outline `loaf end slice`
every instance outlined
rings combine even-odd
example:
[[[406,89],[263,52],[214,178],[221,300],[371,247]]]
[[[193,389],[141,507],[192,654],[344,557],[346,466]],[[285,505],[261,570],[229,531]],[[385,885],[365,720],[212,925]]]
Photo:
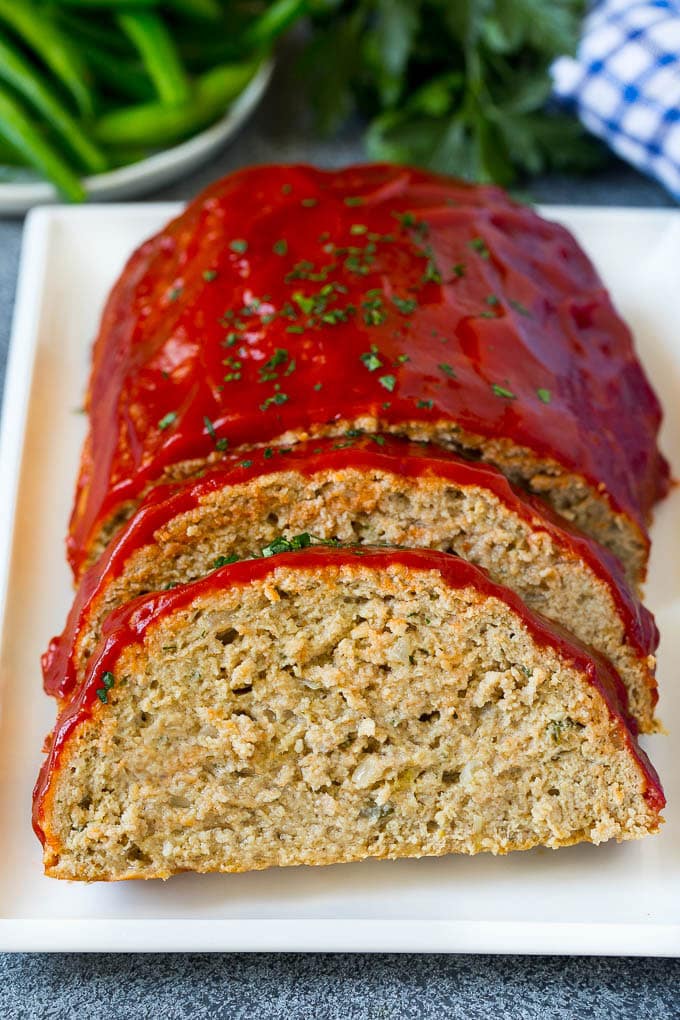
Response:
[[[34,826],[44,845],[45,872],[52,877],[87,881],[168,877],[180,871],[234,872],[278,866],[489,851],[497,854],[530,847],[637,838],[657,830],[664,801],[659,781],[627,724],[619,678],[604,661],[525,608],[518,598],[457,557],[430,551],[316,548],[230,565],[195,583],[139,600],[111,615],[85,685],[60,715],[34,796]]]

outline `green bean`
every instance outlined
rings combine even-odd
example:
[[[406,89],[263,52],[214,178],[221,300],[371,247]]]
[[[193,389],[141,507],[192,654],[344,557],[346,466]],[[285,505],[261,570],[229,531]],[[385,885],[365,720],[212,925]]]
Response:
[[[241,36],[240,41],[246,52],[256,49],[269,43],[286,29],[308,9],[308,0],[275,0],[261,16],[252,21]]]
[[[164,22],[153,12],[135,12],[123,13],[117,16],[118,23],[138,50],[142,60],[162,102],[171,105],[179,105],[187,101],[190,95],[190,85],[172,38]]]
[[[75,202],[84,200],[86,193],[79,179],[56,151],[42,137],[23,109],[10,93],[0,87],[0,136],[44,176],[51,180],[61,193],[68,199]]]
[[[91,12],[80,14],[67,9],[60,9],[54,11],[59,25],[64,33],[73,41],[73,45],[80,49],[81,40],[86,40],[114,54],[129,55],[134,51],[128,39],[118,31],[113,19],[105,11],[94,17]]]
[[[87,138],[79,124],[71,115],[54,97],[48,87],[28,62],[0,34],[0,77],[20,94],[38,111],[46,116],[52,127],[67,144],[82,165],[84,169],[92,173],[103,172],[107,166],[106,158],[100,150]]]
[[[20,4],[12,0],[0,0],[0,20],[18,34],[27,47],[33,51],[53,72],[72,95],[81,113],[90,116],[93,112],[94,106],[92,96],[86,84],[87,72],[76,52],[49,17],[45,10],[37,7],[28,0],[21,0]]]
[[[167,107],[160,103],[151,103],[113,111],[101,117],[94,126],[95,137],[103,145],[136,147],[144,145],[158,147],[174,143],[206,127],[223,114],[231,101],[241,93],[258,69],[260,61],[253,61],[244,63],[224,65],[214,68],[198,78],[191,102],[178,107]]]
[[[55,0],[61,6],[84,10],[99,9],[107,9],[115,11],[156,9],[162,6],[169,6],[185,16],[203,19],[216,20],[220,15],[220,8],[216,0]]]
[[[217,0],[168,0],[169,6],[178,13],[188,18],[193,18],[212,21],[218,21],[221,15],[221,10]]]
[[[112,91],[129,100],[146,101],[155,98],[155,92],[147,74],[139,66],[86,40],[79,40],[78,44],[81,52],[93,69],[95,81],[100,81]]]
[[[0,139],[0,166],[5,167],[11,166],[14,167],[26,165],[26,161],[16,149],[3,139]]]

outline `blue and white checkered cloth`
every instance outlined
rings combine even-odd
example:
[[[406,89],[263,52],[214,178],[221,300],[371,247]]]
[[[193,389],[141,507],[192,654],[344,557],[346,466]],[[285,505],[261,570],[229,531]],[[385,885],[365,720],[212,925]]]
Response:
[[[554,91],[558,99],[574,105],[584,126],[603,141],[622,158],[659,181],[680,201],[680,0],[600,0],[592,8],[585,21],[577,56],[560,58],[553,66]]]

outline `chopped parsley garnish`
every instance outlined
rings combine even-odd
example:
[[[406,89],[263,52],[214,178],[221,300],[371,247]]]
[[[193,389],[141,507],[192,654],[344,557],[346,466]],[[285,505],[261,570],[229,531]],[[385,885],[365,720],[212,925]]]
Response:
[[[397,219],[401,226],[405,228],[411,228],[416,226],[417,221],[415,215],[409,211],[402,213],[395,211],[392,214],[395,219]]]
[[[289,398],[287,395],[281,392],[277,392],[267,398],[263,403],[259,405],[261,411],[265,411],[272,405],[281,405],[287,402]]]
[[[270,459],[273,457],[274,453],[273,449],[270,447],[268,447],[264,449],[264,454],[263,452],[264,459]]]
[[[440,363],[438,366],[443,373],[450,378],[456,378],[456,374],[452,366],[446,363]]]
[[[396,379],[394,375],[385,375],[380,377],[379,377],[378,381],[385,389],[391,392],[394,390],[396,383]]]
[[[318,199],[313,197],[308,197],[301,200],[301,205],[304,207],[315,207],[318,203]]]
[[[452,266],[451,271],[454,276],[459,278],[465,276],[466,268],[464,263],[459,262]]]
[[[286,328],[286,332],[292,334],[296,334],[300,335],[304,333],[304,327],[299,325],[291,325]]]
[[[218,274],[216,270],[204,270],[202,275],[204,280],[207,282],[211,282],[215,280]]]
[[[399,354],[396,359],[399,364],[404,364],[410,361],[410,359],[409,355],[405,354]]]
[[[539,399],[539,400],[545,404],[549,404],[551,400],[551,391],[546,388],[540,388],[535,391]]]
[[[240,466],[246,469],[252,467],[254,461],[250,460],[244,460],[239,463],[239,467]]]
[[[217,569],[222,567],[228,565],[232,564],[238,561],[239,557],[234,554],[230,554],[232,555],[226,556],[222,555],[217,557],[213,562],[212,567],[213,569]]]
[[[115,682],[115,678],[112,672],[106,671],[103,675],[101,681],[102,683],[102,687],[97,689],[96,692],[97,696],[102,703],[107,703],[108,692],[111,690]]]
[[[510,390],[504,387],[497,384],[492,384],[492,390],[495,395],[503,398],[512,400],[516,399],[516,395]]]
[[[433,406],[433,400],[419,400],[415,403],[418,408],[431,409]]]
[[[381,435],[370,434],[368,438],[375,443],[380,446],[384,446],[386,441],[385,437]]]
[[[241,254],[245,253],[248,249],[248,242],[244,239],[235,239],[230,242],[229,247],[233,252]]]
[[[346,196],[344,199],[344,204],[351,207],[360,206],[364,204],[364,199],[360,196]]]
[[[323,384],[321,382],[317,382],[313,387],[314,391],[319,391],[323,388]]]
[[[387,317],[383,299],[381,292],[370,291],[362,303],[363,320],[367,325],[372,326],[381,325]]]
[[[228,440],[225,438],[218,438],[215,444],[217,450],[223,452],[228,448]]]
[[[414,299],[404,299],[394,295],[392,298],[393,303],[401,314],[408,315],[412,313],[417,306],[417,301]]]
[[[428,248],[425,253],[428,259],[425,271],[422,276],[421,279],[423,283],[431,282],[441,284],[442,282],[442,278],[434,258],[432,251]]]
[[[350,234],[355,235],[361,235],[367,233],[368,229],[366,225],[357,223],[351,225],[350,230]]]
[[[174,302],[178,300],[181,295],[183,291],[183,286],[174,286],[168,293],[168,297],[169,301]]]
[[[210,437],[214,440],[216,439],[216,435],[213,423],[207,416],[204,416],[203,420],[207,431]]]
[[[286,239],[278,239],[273,245],[272,249],[274,253],[280,256],[286,255],[288,251],[288,244]]]
[[[312,544],[312,536],[306,532],[293,537],[289,540],[281,536],[273,541],[262,549],[262,556],[266,558],[278,553],[295,551],[307,548]]]
[[[267,362],[263,366],[264,370],[271,371],[283,364],[289,359],[289,354],[288,349],[276,348],[274,353]]]
[[[500,300],[497,295],[493,294],[489,294],[485,299],[486,304],[493,307],[500,304]]]
[[[164,415],[158,422],[158,428],[161,430],[165,430],[171,426],[175,422],[177,418],[177,414],[174,410]]]
[[[522,304],[520,302],[513,299],[509,299],[509,303],[513,309],[523,316],[528,317],[532,317],[530,311]]]
[[[369,352],[365,352],[360,355],[360,359],[368,370],[372,372],[381,367],[382,367],[383,363],[378,356],[378,349],[373,344]]]
[[[483,238],[479,237],[474,237],[469,242],[469,246],[479,254],[483,259],[490,259],[490,252]]]
[[[284,183],[281,187],[281,193],[285,195],[291,194],[292,190],[292,184],[288,183]]]

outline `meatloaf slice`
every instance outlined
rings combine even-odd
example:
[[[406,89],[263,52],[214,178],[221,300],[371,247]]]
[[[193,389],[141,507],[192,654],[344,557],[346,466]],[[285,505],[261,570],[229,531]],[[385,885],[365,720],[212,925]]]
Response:
[[[229,565],[195,583],[138,600],[110,616],[84,685],[59,718],[35,793],[34,825],[44,845],[44,868],[51,877],[81,880],[165,878],[182,871],[241,871],[284,865],[340,863],[359,859],[469,853],[638,838],[658,829],[664,798],[659,782],[627,724],[620,681],[611,667],[468,563],[444,553],[420,550],[316,549]]]
[[[611,659],[627,687],[631,710],[644,731],[653,730],[656,695],[654,657],[658,636],[652,617],[633,596],[613,555],[572,529],[537,497],[519,494],[493,466],[468,462],[448,452],[377,436],[297,445],[286,453],[279,448],[262,449],[183,486],[155,490],[96,565],[83,578],[64,633],[52,643],[44,659],[46,690],[63,698],[83,679],[89,656],[97,644],[105,614],[131,598],[200,577],[229,559],[255,556],[282,536],[285,540],[306,531],[323,540],[436,548],[453,552],[485,568],[493,579],[517,592],[529,606],[562,623],[580,639]]]
[[[192,474],[225,450],[341,434],[352,428],[398,434],[476,455],[546,498],[559,511],[616,553],[637,582],[644,574],[648,544],[646,525],[654,502],[667,488],[668,468],[655,443],[661,410],[636,356],[630,336],[587,257],[569,232],[513,201],[498,188],[470,185],[402,167],[369,166],[326,172],[307,167],[258,167],[242,170],[209,188],[180,217],[134,253],[108,300],[95,348],[88,401],[90,432],[84,450],[70,537],[70,560],[79,573],[101,535],[108,536],[152,484]]]

